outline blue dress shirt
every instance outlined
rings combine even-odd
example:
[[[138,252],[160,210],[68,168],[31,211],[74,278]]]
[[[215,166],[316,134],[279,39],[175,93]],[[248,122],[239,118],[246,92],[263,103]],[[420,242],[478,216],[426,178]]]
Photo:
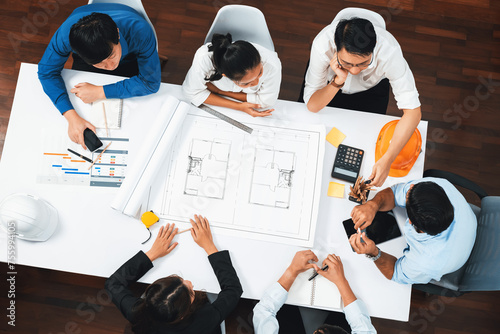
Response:
[[[68,95],[65,84],[61,76],[62,69],[72,51],[69,40],[70,27],[81,18],[95,12],[103,13],[109,15],[117,25],[122,49],[121,61],[129,54],[136,55],[139,71],[139,75],[103,87],[106,98],[124,98],[147,95],[158,91],[161,80],[161,72],[155,36],[151,27],[147,21],[133,9],[127,6],[119,4],[92,4],[77,8],[59,28],[55,33],[50,42],[38,66],[38,75],[44,90],[61,114],[73,108]]]
[[[458,190],[447,180],[438,178],[424,178],[403,184],[397,184],[391,187],[393,192],[396,206],[406,207],[406,195],[412,184],[428,181],[434,182],[444,189],[454,209],[454,220],[446,230],[434,236],[424,233],[418,233],[407,219],[405,224],[404,231],[408,246],[404,251],[404,255],[396,261],[392,281],[404,284],[426,284],[432,279],[439,281],[443,275],[457,270],[465,264],[472,250],[475,241],[477,225],[477,219],[470,206]]]
[[[279,324],[276,318],[277,313],[286,301],[289,293],[276,281],[273,285],[266,290],[263,297],[253,310],[254,314],[253,319],[254,329],[256,334],[275,334],[279,332]],[[344,307],[344,312],[353,334],[370,334],[377,333],[371,322],[370,317],[363,302],[358,299]]]

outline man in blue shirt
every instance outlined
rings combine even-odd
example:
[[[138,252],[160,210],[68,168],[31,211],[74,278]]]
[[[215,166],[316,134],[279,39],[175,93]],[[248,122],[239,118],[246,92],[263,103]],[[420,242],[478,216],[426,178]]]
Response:
[[[404,251],[404,255],[398,259],[393,256],[383,252],[375,246],[374,242],[366,237],[365,233],[351,235],[350,242],[355,251],[360,254],[364,254],[373,261],[382,273],[389,279],[402,284],[426,284],[433,279],[439,281],[443,275],[456,271],[463,266],[469,257],[475,242],[477,223],[476,217],[466,200],[454,186],[446,180],[438,178],[424,178],[403,184],[397,184],[378,193],[374,198],[363,205],[355,207],[351,213],[356,229],[365,228],[370,225],[377,211],[389,211],[396,206],[405,207],[408,215],[404,230],[408,246]]]
[[[91,103],[99,99],[112,98],[124,98],[147,95],[158,91],[161,80],[161,70],[154,31],[146,20],[132,8],[119,4],[92,4],[77,8],[54,34],[38,66],[38,75],[44,90],[59,111],[68,120],[68,133],[71,140],[80,144],[86,149],[83,138],[83,132],[87,127],[95,132],[95,127],[78,115],[71,103],[63,80],[61,76],[61,72],[69,56],[73,51],[75,68],[84,70],[82,63],[88,64],[88,69],[103,73],[132,76],[131,78],[107,85],[99,86],[88,83],[79,83],[69,91],[86,103]]]
[[[370,317],[363,302],[357,299],[345,277],[342,263],[340,258],[334,254],[330,254],[323,262],[322,266],[328,265],[328,269],[324,271],[311,261],[318,261],[317,256],[310,250],[305,250],[296,253],[290,265],[283,274],[279,280],[267,289],[259,303],[255,306],[253,320],[254,328],[256,334],[274,334],[279,332],[280,325],[276,317],[277,313],[287,300],[288,292],[298,275],[310,268],[315,268],[319,275],[323,276],[337,286],[344,304],[344,312],[348,323],[351,328],[351,333],[368,334],[377,333],[371,322]],[[314,334],[347,333],[341,327],[325,324],[316,329]],[[296,328],[295,332],[299,332],[300,328]]]

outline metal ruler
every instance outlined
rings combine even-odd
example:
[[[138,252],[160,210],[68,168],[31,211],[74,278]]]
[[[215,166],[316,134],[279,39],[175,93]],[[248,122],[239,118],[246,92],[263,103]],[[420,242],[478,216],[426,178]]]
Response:
[[[240,129],[252,135],[253,129],[229,117],[221,113],[206,105],[202,104],[198,107],[198,108],[203,110],[216,117]]]

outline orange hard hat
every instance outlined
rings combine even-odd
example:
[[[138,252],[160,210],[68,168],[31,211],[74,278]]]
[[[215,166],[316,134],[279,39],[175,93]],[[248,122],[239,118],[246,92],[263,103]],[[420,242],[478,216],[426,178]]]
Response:
[[[422,139],[419,130],[416,128],[410,139],[398,155],[392,164],[390,169],[389,176],[394,177],[402,177],[407,175],[413,166],[421,151]],[[397,124],[400,120],[394,120],[384,125],[380,132],[376,143],[375,154],[375,161],[378,161],[386,152],[390,144]]]

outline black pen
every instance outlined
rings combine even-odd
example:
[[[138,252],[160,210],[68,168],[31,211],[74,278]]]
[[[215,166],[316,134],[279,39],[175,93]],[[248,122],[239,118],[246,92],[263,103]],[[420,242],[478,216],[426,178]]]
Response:
[[[88,162],[92,163],[93,161],[90,159],[72,150],[68,148],[67,150],[71,153],[72,153],[83,159]]]
[[[318,273],[319,272],[315,271],[308,280],[309,281],[313,280],[318,274]],[[328,269],[329,268],[328,265],[325,265],[325,266],[320,269],[320,270],[324,271]]]

